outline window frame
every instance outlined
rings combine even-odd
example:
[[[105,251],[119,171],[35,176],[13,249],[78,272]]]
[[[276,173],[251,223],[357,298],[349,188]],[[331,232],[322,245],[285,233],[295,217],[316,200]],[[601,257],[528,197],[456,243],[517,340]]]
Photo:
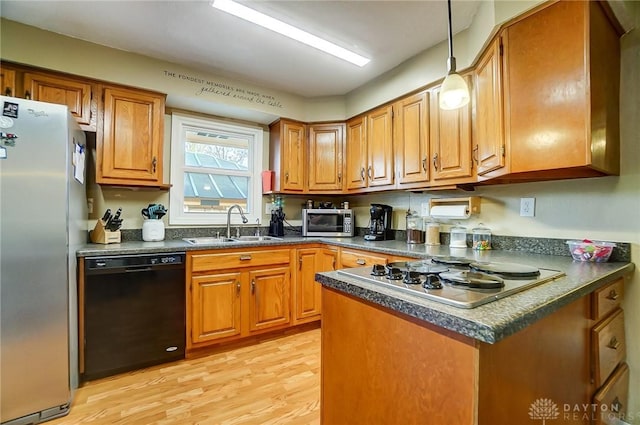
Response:
[[[190,167],[185,165],[185,132],[191,130],[200,130],[208,132],[226,134],[241,138],[247,138],[249,142],[249,161],[248,168],[251,173],[248,189],[247,200],[249,211],[243,211],[250,223],[254,223],[262,218],[262,189],[261,172],[264,168],[265,159],[264,138],[264,130],[257,126],[229,122],[218,119],[198,117],[180,113],[175,112],[171,113],[171,140],[170,181],[172,185],[169,192],[169,225],[226,225],[227,215],[223,213],[184,213],[184,173],[190,171]],[[240,216],[235,210],[231,216],[231,223],[235,225],[242,223]]]

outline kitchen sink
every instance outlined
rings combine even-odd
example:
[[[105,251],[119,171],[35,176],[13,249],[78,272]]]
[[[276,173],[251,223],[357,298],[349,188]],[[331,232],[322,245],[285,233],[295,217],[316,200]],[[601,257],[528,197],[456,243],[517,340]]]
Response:
[[[270,241],[282,241],[283,239],[278,237],[268,236],[242,236],[235,238],[231,238],[234,240],[241,242],[251,242]]]
[[[238,242],[251,242],[274,241],[279,241],[283,240],[282,238],[270,236],[252,236],[243,236],[230,238],[222,237],[205,237],[183,238],[183,240],[192,245],[205,245],[222,244]]]
[[[192,245],[205,245],[218,244],[236,242],[236,240],[228,238],[220,237],[197,237],[193,238],[184,238],[182,239]]]

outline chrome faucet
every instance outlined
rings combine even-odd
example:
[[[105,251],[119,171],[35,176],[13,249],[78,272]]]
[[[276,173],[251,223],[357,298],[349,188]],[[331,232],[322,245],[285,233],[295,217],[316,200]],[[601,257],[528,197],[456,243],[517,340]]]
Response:
[[[242,218],[242,220],[243,224],[247,224],[248,220],[244,214],[241,207],[237,204],[233,204],[228,210],[227,215],[227,219],[226,228],[227,238],[230,239],[231,237],[230,225],[230,221],[231,213],[232,209],[237,208]]]

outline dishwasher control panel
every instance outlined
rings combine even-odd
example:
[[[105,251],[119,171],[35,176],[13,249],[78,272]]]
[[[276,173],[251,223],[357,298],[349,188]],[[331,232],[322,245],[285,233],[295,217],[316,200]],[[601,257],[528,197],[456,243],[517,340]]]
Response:
[[[125,268],[134,268],[156,266],[181,265],[185,263],[185,253],[158,253],[154,254],[115,255],[112,256],[92,257],[85,258],[85,271],[89,273],[93,271]]]

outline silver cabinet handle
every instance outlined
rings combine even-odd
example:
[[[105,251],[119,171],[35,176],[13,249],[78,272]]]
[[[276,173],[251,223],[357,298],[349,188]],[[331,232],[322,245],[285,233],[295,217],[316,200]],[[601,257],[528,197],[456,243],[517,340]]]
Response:
[[[240,255],[239,260],[242,261],[247,261],[252,259],[251,255]]]
[[[609,293],[607,297],[606,298],[610,300],[617,300],[619,296],[614,288]]]
[[[438,153],[435,153],[433,159],[433,164],[436,171],[438,170]]]
[[[239,281],[237,281],[236,284],[236,293],[238,297],[240,295],[241,285]]]
[[[617,350],[619,348],[620,344],[620,343],[615,336],[613,336],[607,345],[607,347],[613,349],[613,350]]]
[[[363,166],[361,169],[361,180],[364,181],[365,179],[365,169]]]
[[[366,265],[366,260],[362,259],[357,259],[356,262],[356,264],[361,265]]]

